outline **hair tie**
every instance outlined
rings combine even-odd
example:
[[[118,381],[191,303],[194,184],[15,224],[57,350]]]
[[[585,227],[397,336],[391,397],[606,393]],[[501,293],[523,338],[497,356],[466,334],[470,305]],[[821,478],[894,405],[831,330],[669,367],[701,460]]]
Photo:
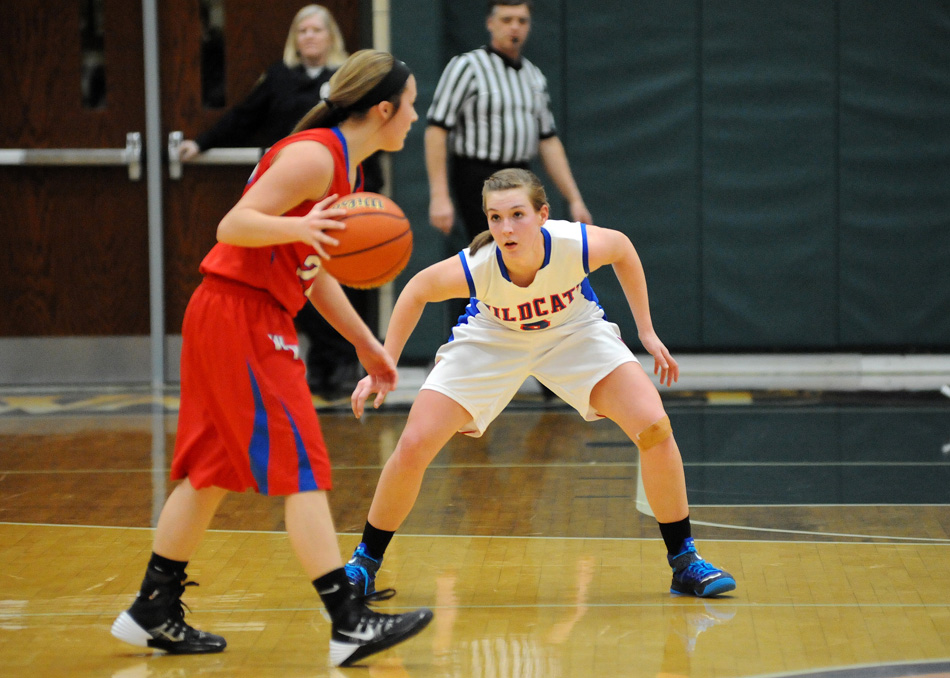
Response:
[[[322,100],[326,107],[327,113],[324,119],[323,124],[328,127],[334,127],[339,124],[349,116],[349,109],[334,102],[327,98],[323,98]]]

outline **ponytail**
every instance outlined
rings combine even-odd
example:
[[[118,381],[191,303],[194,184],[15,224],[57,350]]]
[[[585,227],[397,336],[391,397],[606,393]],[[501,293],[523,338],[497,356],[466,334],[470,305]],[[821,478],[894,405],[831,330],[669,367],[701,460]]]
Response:
[[[401,97],[411,72],[406,64],[387,53],[375,50],[362,50],[351,55],[333,75],[329,81],[330,93],[308,112],[294,128],[293,134],[307,129],[334,127],[352,116],[362,116],[372,107],[384,101],[389,101],[398,109]]]

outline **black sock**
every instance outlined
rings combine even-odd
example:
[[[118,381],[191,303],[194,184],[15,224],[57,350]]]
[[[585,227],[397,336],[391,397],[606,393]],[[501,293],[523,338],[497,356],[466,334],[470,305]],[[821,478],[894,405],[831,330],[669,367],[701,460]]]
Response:
[[[687,517],[679,521],[671,523],[658,523],[663,538],[669,555],[674,556],[678,555],[682,550],[682,546],[684,541],[691,536],[691,529],[689,515]]]
[[[394,535],[394,531],[387,531],[376,528],[367,521],[364,528],[362,539],[362,543],[366,546],[366,550],[369,556],[377,560],[381,560],[388,546]]]
[[[165,558],[152,552],[141,587],[140,592],[143,597],[152,597],[156,587],[166,585],[173,581],[180,582],[185,579],[185,570],[188,563]]]
[[[311,582],[318,593],[330,616],[334,626],[342,626],[347,629],[355,626],[354,613],[358,615],[359,607],[344,569],[340,567],[316,579]]]
[[[153,552],[148,565],[148,572],[153,572],[165,575],[170,575],[177,576],[179,580],[183,579],[188,562],[186,561],[176,561],[160,556]]]
[[[170,560],[152,552],[141,586],[139,594],[133,602],[130,611],[137,623],[146,628],[157,626],[167,619],[169,607],[174,606],[180,595],[180,589],[176,588],[185,578],[186,562]]]

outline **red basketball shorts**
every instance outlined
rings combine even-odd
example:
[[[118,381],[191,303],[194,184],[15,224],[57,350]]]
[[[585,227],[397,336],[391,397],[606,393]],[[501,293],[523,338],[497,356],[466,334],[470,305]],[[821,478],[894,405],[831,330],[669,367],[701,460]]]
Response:
[[[196,490],[212,485],[238,492],[251,489],[266,495],[283,495],[312,490],[328,490],[332,486],[329,460],[323,436],[305,377],[305,366],[300,358],[293,318],[268,293],[209,275],[195,291],[185,312],[181,364],[181,406],[171,474],[173,481],[187,477]]]

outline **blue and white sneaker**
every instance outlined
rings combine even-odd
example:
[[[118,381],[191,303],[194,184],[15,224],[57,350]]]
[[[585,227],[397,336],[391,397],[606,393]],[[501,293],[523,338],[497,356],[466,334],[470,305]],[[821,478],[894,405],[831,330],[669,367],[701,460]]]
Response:
[[[699,597],[707,597],[719,595],[735,589],[736,585],[735,579],[727,572],[718,568],[707,562],[698,554],[692,538],[687,538],[683,544],[682,550],[677,556],[668,556],[668,561],[673,570],[673,574],[670,592],[676,594],[693,595]]]
[[[369,556],[364,543],[360,543],[349,561],[344,566],[346,575],[358,594],[364,596],[375,592],[375,579],[383,558],[377,560]]]

